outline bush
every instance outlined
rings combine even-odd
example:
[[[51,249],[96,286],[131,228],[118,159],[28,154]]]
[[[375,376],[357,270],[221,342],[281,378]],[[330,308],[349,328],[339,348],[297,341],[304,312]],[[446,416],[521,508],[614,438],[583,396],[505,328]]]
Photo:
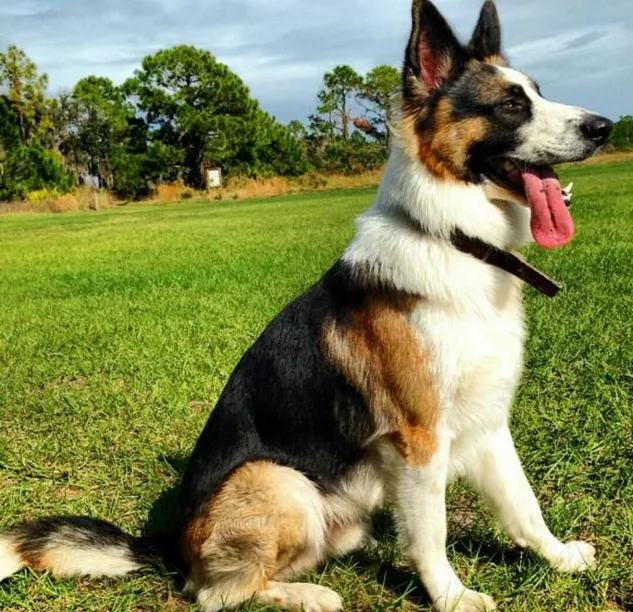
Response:
[[[298,183],[301,188],[315,189],[321,189],[327,186],[328,182],[327,177],[320,173],[315,170],[313,170],[298,178]]]
[[[340,139],[333,140],[320,147],[313,147],[310,151],[311,161],[314,167],[319,171],[326,174],[334,174],[353,175],[375,170],[382,167],[387,160],[388,152],[383,144],[366,141],[363,136],[356,133],[347,141]]]
[[[45,190],[63,193],[70,191],[76,184],[76,175],[66,167],[62,157],[59,153],[47,150],[38,144],[26,145],[21,145],[8,151],[5,158],[0,164],[0,200],[24,199],[31,193]]]
[[[95,189],[84,185],[76,189],[73,193],[78,203],[80,210],[96,210],[114,208],[116,205],[115,199],[111,193],[104,189],[96,190]]]
[[[66,194],[50,202],[49,202],[48,206],[51,212],[58,213],[64,212],[79,211],[79,204],[76,198],[71,194]]]
[[[114,186],[115,193],[122,199],[129,199],[136,200],[149,197],[154,191],[153,186],[150,182],[147,171],[147,157],[143,154],[135,154],[124,152],[119,152],[113,160],[113,167],[115,179]]]
[[[155,199],[161,202],[173,202],[179,200],[181,194],[185,189],[183,182],[174,182],[176,183],[162,184],[158,185],[155,191]]]
[[[633,149],[633,116],[624,116],[616,123],[610,137],[609,146],[614,150],[629,150]]]
[[[45,188],[29,192],[26,196],[26,200],[31,204],[36,206],[41,204],[44,202],[57,198],[59,195],[57,191]]]

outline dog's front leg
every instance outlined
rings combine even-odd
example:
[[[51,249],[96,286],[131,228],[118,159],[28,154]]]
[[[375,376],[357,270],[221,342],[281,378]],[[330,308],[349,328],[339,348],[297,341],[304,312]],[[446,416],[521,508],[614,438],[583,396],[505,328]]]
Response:
[[[468,462],[466,477],[471,483],[492,505],[500,521],[510,536],[519,546],[532,549],[543,556],[555,569],[565,572],[582,571],[595,566],[595,549],[587,542],[571,542],[564,544],[553,535],[545,523],[537,500],[524,472],[508,427],[502,428],[479,439],[474,455]]]
[[[439,440],[438,449],[428,461],[423,462],[412,460],[416,453],[406,454],[396,451],[395,447],[389,447],[389,478],[396,509],[399,531],[405,548],[433,602],[435,609],[444,612],[476,612],[495,609],[495,604],[490,597],[465,588],[450,565],[446,553],[446,538],[447,532],[445,499],[450,448],[450,439]]]

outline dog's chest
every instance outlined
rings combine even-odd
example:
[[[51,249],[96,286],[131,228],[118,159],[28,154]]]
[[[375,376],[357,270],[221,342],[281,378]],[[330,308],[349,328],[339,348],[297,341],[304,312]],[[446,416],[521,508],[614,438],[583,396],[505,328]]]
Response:
[[[507,420],[513,397],[522,372],[524,338],[523,309],[519,298],[509,308],[489,314],[456,312],[426,304],[420,307],[411,315],[411,321],[418,333],[424,350],[428,352],[430,365],[441,403],[442,420],[445,426],[457,436],[464,434],[473,429],[496,427]]]

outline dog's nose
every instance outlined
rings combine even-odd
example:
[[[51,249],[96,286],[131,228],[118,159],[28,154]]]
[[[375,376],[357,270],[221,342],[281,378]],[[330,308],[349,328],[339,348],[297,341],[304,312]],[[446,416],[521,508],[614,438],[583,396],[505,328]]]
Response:
[[[602,146],[606,143],[613,128],[613,122],[606,118],[596,115],[588,115],[583,121],[580,127],[581,131],[586,138],[591,140],[598,146]]]

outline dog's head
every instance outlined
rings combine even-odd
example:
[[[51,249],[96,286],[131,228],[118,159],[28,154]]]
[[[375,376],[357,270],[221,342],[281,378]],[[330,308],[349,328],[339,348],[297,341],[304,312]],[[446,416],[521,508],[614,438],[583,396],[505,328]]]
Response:
[[[486,0],[471,40],[467,46],[462,45],[435,6],[429,0],[414,0],[412,33],[406,51],[403,75],[403,130],[413,152],[433,175],[441,179],[481,185],[490,200],[512,201],[531,206],[534,239],[542,246],[551,248],[566,244],[573,236],[573,222],[566,207],[559,182],[551,166],[559,163],[584,160],[607,142],[613,124],[607,119],[579,108],[550,102],[543,98],[537,84],[525,74],[511,68],[502,52],[500,23],[496,7],[491,0]]]

